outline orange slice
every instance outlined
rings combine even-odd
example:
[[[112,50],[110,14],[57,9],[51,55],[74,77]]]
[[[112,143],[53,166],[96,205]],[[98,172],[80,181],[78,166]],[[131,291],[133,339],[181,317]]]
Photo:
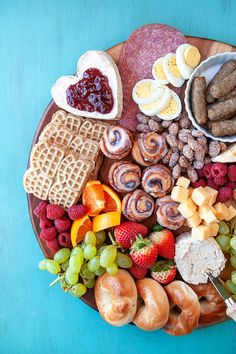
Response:
[[[114,211],[121,212],[121,201],[117,193],[111,188],[104,184],[102,184],[102,188],[104,193],[105,202],[105,206],[104,207],[103,212],[110,212]]]
[[[104,208],[105,204],[105,201],[103,189],[100,181],[94,180],[96,181],[88,181],[86,185],[83,193],[82,200],[83,204],[87,206],[88,208],[88,215],[91,216],[95,216],[99,214]]]
[[[112,227],[119,225],[121,220],[121,212],[120,212],[112,211],[114,212],[109,212],[95,216],[93,220],[93,232],[97,232]]]
[[[93,227],[92,224],[92,223],[88,215],[86,215],[80,219],[74,220],[72,224],[71,231],[71,242],[73,246],[74,247],[83,240],[87,231],[91,231]]]

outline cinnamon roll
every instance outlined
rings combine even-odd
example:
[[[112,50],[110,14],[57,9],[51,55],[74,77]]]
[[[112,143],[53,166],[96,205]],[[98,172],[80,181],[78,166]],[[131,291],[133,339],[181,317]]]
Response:
[[[142,181],[142,186],[145,191],[146,192],[154,197],[162,197],[169,193],[172,188],[174,181],[172,175],[172,174],[169,168],[161,164],[157,164],[146,168],[143,172]]]
[[[148,133],[141,133],[138,137],[136,141],[134,142],[132,150],[132,155],[135,161],[140,164],[144,166],[150,166],[155,164],[163,158],[166,154],[168,150],[166,142],[164,136],[160,135],[155,132],[150,132]]]
[[[138,189],[133,192],[128,194],[123,198],[122,203],[122,211],[125,217],[130,220],[135,222],[139,222],[148,218],[151,216],[154,210],[154,202],[151,196],[146,193],[142,190]]]
[[[104,154],[105,155],[111,159],[121,159],[127,156],[130,152],[132,148],[132,145],[133,141],[131,133],[127,130],[126,129],[119,126],[111,126],[107,127],[103,134],[103,136],[100,141],[100,145],[101,149]]]
[[[179,203],[172,200],[169,194],[167,196],[160,198],[159,197],[156,201],[156,210],[157,222],[161,225],[171,230],[176,230],[180,228],[184,223],[185,219],[178,210]]]
[[[108,174],[109,182],[113,188],[119,192],[130,192],[136,189],[140,183],[141,181],[141,170],[139,166],[128,161],[118,161],[113,164],[110,169]]]

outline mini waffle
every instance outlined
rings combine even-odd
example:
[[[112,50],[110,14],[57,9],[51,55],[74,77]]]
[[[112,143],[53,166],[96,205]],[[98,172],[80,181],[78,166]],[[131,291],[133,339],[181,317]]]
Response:
[[[73,205],[77,202],[80,196],[80,194],[75,190],[69,188],[66,184],[67,183],[54,183],[49,192],[49,202],[54,204],[58,204],[68,208]]]
[[[73,115],[69,113],[68,114],[64,111],[63,110],[59,110],[54,113],[54,114],[51,121],[52,123],[58,126],[63,126],[72,131],[76,134],[78,134],[80,128],[83,122],[83,118],[82,117]]]
[[[31,168],[25,172],[23,182],[24,188],[27,193],[32,193],[36,197],[40,199],[45,200],[48,198],[48,194],[51,186],[53,182],[53,179],[52,179],[47,176],[42,174],[40,170]]]
[[[98,157],[100,150],[100,148],[99,143],[90,139],[85,139],[82,137],[78,135],[71,143],[69,149],[70,153],[72,151],[79,155],[80,157],[84,159],[88,159],[90,161],[96,161]]]
[[[82,125],[79,131],[79,135],[83,137],[85,139],[91,139],[96,141],[99,142],[103,135],[103,133],[105,130],[109,125],[105,123],[97,122],[96,122],[92,120],[85,120]]]
[[[64,149],[69,147],[69,146],[71,142],[75,136],[75,133],[71,130],[63,126],[58,126],[54,124],[51,122],[45,127],[40,135],[39,140],[40,141],[44,141],[46,140],[48,144],[56,144],[63,147]]]

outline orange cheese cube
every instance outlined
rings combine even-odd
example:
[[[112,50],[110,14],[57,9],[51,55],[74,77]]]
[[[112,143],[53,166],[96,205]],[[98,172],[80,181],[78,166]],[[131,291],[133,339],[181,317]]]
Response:
[[[202,219],[200,217],[198,212],[196,210],[195,212],[191,217],[187,218],[187,225],[191,228],[198,226],[200,224],[201,224]]]
[[[210,232],[212,237],[217,236],[219,228],[219,224],[215,222],[214,222],[210,224],[207,224],[204,220],[203,225],[210,227],[208,228],[210,228]]]
[[[188,189],[185,188],[180,186],[176,186],[172,188],[171,196],[172,200],[173,200],[180,203],[183,202],[185,202],[187,200],[189,192]]]
[[[227,220],[227,219],[229,216],[228,207],[223,203],[219,202],[215,204],[214,203],[214,207],[216,210],[216,217],[220,220]]]
[[[182,203],[179,204],[178,209],[181,214],[186,218],[188,218],[192,216],[195,212],[197,208],[196,204],[193,202],[191,198],[188,198],[186,202]]]
[[[228,221],[232,219],[236,216],[236,210],[231,204],[228,208],[228,217],[224,220]]]
[[[203,188],[209,193],[208,205],[211,206],[216,202],[217,194],[218,196],[218,191],[210,187],[207,186]]]
[[[198,205],[199,206],[205,205],[207,204],[210,197],[210,196],[209,192],[202,187],[195,188],[192,194],[191,197],[194,203]]]
[[[192,228],[191,235],[194,239],[199,240],[204,240],[208,239],[211,236],[210,227],[205,225],[199,225],[199,226]]]
[[[176,185],[187,189],[189,187],[190,181],[188,178],[183,177],[179,177],[176,183]]]

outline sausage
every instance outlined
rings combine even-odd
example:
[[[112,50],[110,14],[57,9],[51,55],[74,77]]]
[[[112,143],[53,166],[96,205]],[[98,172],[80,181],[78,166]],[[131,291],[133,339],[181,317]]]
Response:
[[[213,135],[217,137],[224,136],[228,136],[235,135],[236,133],[236,117],[232,118],[234,119],[219,121],[211,122],[210,127]]]
[[[236,86],[236,70],[235,70],[221,80],[215,84],[210,88],[210,92],[213,97],[218,98],[222,97],[230,93]]]
[[[205,77],[201,76],[200,76],[193,78],[191,93],[191,103],[193,114],[198,124],[202,125],[207,123],[207,112],[205,95],[206,89],[206,81]]]
[[[236,96],[224,101],[215,103],[208,107],[208,118],[212,121],[218,120],[221,119],[228,119],[232,117],[236,114]]]
[[[207,102],[209,103],[213,103],[215,100],[215,98],[211,95],[210,90],[212,86],[216,84],[226,76],[236,69],[236,62],[235,60],[231,60],[222,65],[222,66],[220,69],[213,78],[209,84],[207,88],[206,97]]]
[[[221,102],[233,97],[236,96],[236,87],[234,90],[230,92],[226,95],[218,99],[218,102]]]

